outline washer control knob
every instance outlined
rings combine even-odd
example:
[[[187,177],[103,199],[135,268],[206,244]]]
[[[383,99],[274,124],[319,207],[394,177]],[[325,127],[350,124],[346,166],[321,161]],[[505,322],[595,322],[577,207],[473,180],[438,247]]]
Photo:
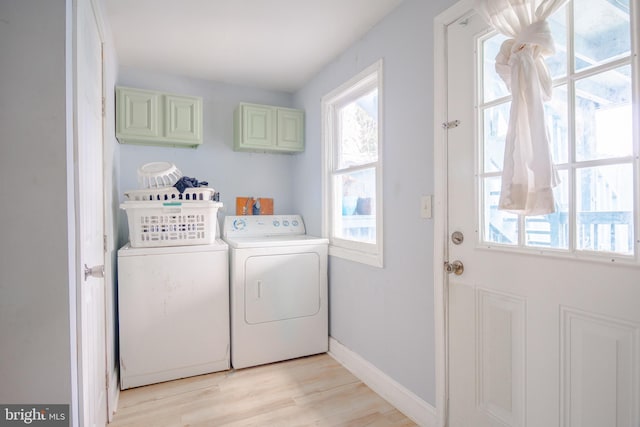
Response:
[[[280,222],[277,220],[273,220],[273,225],[274,227],[278,227],[280,226]]]

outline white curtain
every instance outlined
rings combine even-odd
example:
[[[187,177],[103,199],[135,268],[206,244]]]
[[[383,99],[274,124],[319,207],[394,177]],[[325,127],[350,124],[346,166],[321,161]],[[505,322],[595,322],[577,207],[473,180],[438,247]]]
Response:
[[[568,0],[476,0],[475,8],[481,16],[499,32],[509,37],[502,45],[496,60],[496,70],[511,91],[512,101],[508,130],[506,135],[502,184],[499,209],[523,215],[539,215],[556,212],[552,188],[559,183],[558,174],[552,162],[547,128],[545,124],[543,103],[551,99],[552,80],[543,58],[553,55],[555,51],[550,29],[545,20]]]

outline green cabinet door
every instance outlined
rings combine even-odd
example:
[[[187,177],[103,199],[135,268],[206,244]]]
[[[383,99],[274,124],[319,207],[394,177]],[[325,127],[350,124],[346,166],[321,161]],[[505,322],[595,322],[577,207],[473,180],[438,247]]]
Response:
[[[299,152],[304,150],[304,112],[301,110],[265,105],[245,103],[240,103],[234,114],[234,150],[239,151],[270,152],[279,152],[284,153]]]
[[[304,112],[300,110],[284,108],[276,108],[277,122],[277,131],[276,146],[284,150],[295,152],[304,151]]]
[[[119,86],[116,90],[116,136],[120,143],[184,147],[196,147],[202,143],[202,114],[202,97],[185,96]]]
[[[118,88],[116,96],[118,113],[117,118],[117,135],[122,135],[129,136],[133,138],[156,138],[160,136],[160,132],[158,116],[159,108],[159,94],[155,92],[133,89],[128,89]]]

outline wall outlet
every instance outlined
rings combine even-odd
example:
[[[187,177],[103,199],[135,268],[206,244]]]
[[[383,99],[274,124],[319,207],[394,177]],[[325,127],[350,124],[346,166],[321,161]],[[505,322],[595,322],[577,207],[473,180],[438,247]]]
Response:
[[[432,218],[432,196],[430,195],[425,195],[421,197],[421,201],[420,214],[422,218],[428,219]]]

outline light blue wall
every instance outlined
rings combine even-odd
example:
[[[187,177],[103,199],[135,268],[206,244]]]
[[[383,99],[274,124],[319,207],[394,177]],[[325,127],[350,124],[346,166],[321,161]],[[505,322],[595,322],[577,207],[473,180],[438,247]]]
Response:
[[[433,18],[455,2],[451,0],[405,0],[402,5],[318,74],[294,96],[295,107],[306,109],[306,152],[294,159],[293,175],[297,177],[294,187],[294,207],[304,215],[309,231],[316,234],[321,232],[321,119],[320,102],[322,97],[380,58],[384,60],[383,198],[384,202],[384,269],[375,268],[334,257],[330,257],[330,335],[435,407],[434,305],[433,296],[433,220],[420,218],[420,196],[434,194],[433,165],[433,72]]]
[[[122,201],[122,191],[138,188],[137,169],[142,164],[154,161],[169,161],[174,163],[184,175],[204,180],[221,193],[221,199],[225,207],[221,214],[235,214],[235,198],[239,196],[273,197],[275,213],[286,214],[294,210],[292,190],[293,181],[292,164],[295,155],[233,152],[233,112],[239,102],[251,102],[289,107],[293,101],[289,93],[266,91],[221,83],[131,69],[121,68],[118,77],[118,85],[149,89],[203,97],[204,130],[204,143],[196,149],[140,146],[120,144],[120,182],[119,193]],[[126,218],[121,211],[120,244],[126,243]]]

